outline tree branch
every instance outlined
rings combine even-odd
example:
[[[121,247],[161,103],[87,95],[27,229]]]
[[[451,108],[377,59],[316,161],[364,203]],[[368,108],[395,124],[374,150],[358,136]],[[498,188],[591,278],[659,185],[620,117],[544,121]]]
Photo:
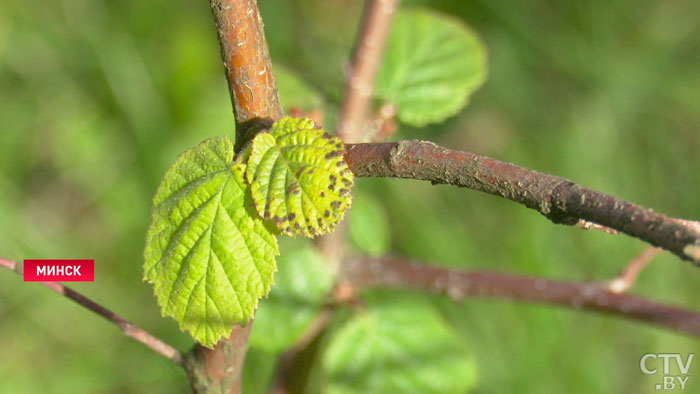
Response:
[[[157,353],[170,360],[177,365],[184,366],[184,359],[182,354],[178,350],[117,314],[66,286],[55,282],[37,282],[40,284],[70,299],[85,308],[99,315],[118,326],[123,334],[136,340]],[[23,274],[21,265],[8,259],[0,258],[0,267],[8,269],[20,275]]]
[[[345,158],[354,174],[359,177],[388,177],[427,180],[435,184],[449,184],[490,193],[522,204],[537,211],[555,223],[574,225],[582,219],[619,231],[670,251],[684,259],[700,266],[700,229],[696,222],[672,218],[632,203],[589,189],[563,178],[538,172],[483,156],[466,152],[450,150],[426,141],[411,140],[392,143],[364,144],[347,144]]]
[[[462,300],[470,296],[497,298],[518,301],[529,301],[607,313],[658,325],[700,338],[700,314],[695,312],[630,295],[613,293],[595,284],[583,284],[488,272],[469,272],[428,266],[408,262],[400,258],[384,257],[382,258],[361,258],[351,259],[343,265],[340,281],[361,290],[371,288],[402,288],[443,294],[454,300]]]
[[[263,23],[255,0],[210,0],[211,7],[219,40],[236,122],[236,153],[258,132],[270,127],[272,123],[284,114],[279,101],[276,82],[272,71],[269,52],[263,29]],[[252,321],[244,327],[235,327],[228,339],[221,340],[214,349],[206,349],[197,344],[189,356],[186,364],[195,393],[240,393],[243,366],[248,346],[248,339],[252,325]]]
[[[350,72],[345,91],[338,130],[338,136],[345,142],[361,142],[367,138],[361,134],[371,102],[375,79],[381,60],[384,46],[391,24],[392,19],[400,0],[367,0],[353,53]]]
[[[261,129],[269,128],[273,121],[281,117],[283,113],[279,100],[276,82],[272,71],[270,57],[264,33],[262,20],[255,0],[210,0],[218,37],[236,121],[236,143],[237,151]]]
[[[185,363],[194,393],[241,393],[243,367],[248,347],[249,336],[253,325],[252,321],[245,326],[234,326],[229,338],[221,340],[213,350],[197,344],[187,356]]]

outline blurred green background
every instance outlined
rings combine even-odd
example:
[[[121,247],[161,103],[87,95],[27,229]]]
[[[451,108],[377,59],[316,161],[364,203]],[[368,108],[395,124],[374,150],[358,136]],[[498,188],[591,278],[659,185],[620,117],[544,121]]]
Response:
[[[233,132],[233,118],[208,1],[76,0],[35,1],[5,0],[0,3],[0,256],[17,260],[28,258],[95,258],[96,281],[72,286],[185,351],[193,341],[171,319],[161,319],[151,288],[141,281],[142,252],[152,197],[163,173],[178,153],[208,137]],[[393,139],[422,138],[572,179],[580,183],[677,217],[700,219],[700,2],[693,0],[659,1],[642,0],[574,2],[548,1],[405,1],[403,5],[422,4],[460,17],[480,34],[489,51],[490,78],[464,111],[442,124],[425,129],[402,127]],[[413,181],[360,179],[354,192],[386,226],[386,244],[378,249],[445,265],[585,281],[611,278],[646,245],[633,239],[553,225],[534,211],[483,193]],[[639,372],[639,357],[649,352],[700,352],[697,341],[655,327],[589,313],[489,300],[470,300],[460,304],[429,298],[466,343],[479,367],[477,393],[538,393],[653,392],[658,379]],[[0,271],[0,393],[169,393],[190,391],[184,371],[119,333],[113,325],[37,285],[24,283],[15,274]],[[260,5],[277,74],[298,72],[310,87],[327,93],[309,103],[326,109],[330,130],[362,2],[345,0],[261,0]],[[693,308],[700,297],[700,270],[665,253],[645,271],[633,292]],[[250,359],[270,366],[270,357],[254,349]],[[689,379],[690,391],[700,390],[700,382]],[[281,85],[294,83],[279,75]],[[283,90],[282,99],[294,100]]]

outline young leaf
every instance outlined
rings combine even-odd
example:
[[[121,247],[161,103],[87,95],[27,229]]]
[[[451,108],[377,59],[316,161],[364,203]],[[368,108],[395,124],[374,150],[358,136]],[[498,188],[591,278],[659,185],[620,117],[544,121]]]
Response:
[[[148,232],[145,252],[144,279],[154,284],[154,290],[163,314],[172,317],[179,322],[181,329],[190,331],[194,339],[208,347],[213,347],[221,337],[228,336],[234,324],[244,324],[249,321],[261,297],[268,293],[276,270],[274,256],[278,254],[277,240],[252,207],[249,190],[244,181],[245,165],[233,163],[234,145],[227,136],[207,140],[182,154],[167,172],[155,196],[152,222]]]
[[[351,189],[353,185],[353,175],[343,158],[344,146],[340,140],[317,128],[312,120],[304,118],[283,118],[275,123],[268,133],[259,133],[252,142],[246,175],[251,187],[252,195],[257,211],[263,218],[272,220],[283,233],[290,235],[300,234],[310,237],[330,232],[343,217],[345,210],[351,205]]]
[[[455,114],[466,105],[470,94],[479,88],[486,79],[487,71],[485,50],[476,35],[461,22],[448,16],[423,9],[398,12],[392,27],[377,79],[375,94],[380,99],[392,102],[398,106],[398,117],[402,122],[415,126],[422,126],[429,123],[440,122]]]
[[[465,346],[431,307],[424,304],[404,301],[397,303],[384,302],[373,304],[366,313],[357,315],[338,331],[331,339],[323,358],[323,367],[330,377],[328,392],[332,394],[397,393],[464,393],[474,386],[476,379],[476,371],[474,361],[466,351]]]

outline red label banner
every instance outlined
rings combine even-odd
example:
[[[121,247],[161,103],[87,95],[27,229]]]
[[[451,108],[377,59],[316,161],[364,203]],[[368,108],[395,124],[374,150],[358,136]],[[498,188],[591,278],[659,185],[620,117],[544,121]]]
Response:
[[[67,260],[45,259],[41,260],[37,259],[24,260],[23,272],[24,276],[24,281],[42,281],[47,282],[70,281],[94,281],[94,260],[89,260],[81,259],[77,260],[73,259]]]

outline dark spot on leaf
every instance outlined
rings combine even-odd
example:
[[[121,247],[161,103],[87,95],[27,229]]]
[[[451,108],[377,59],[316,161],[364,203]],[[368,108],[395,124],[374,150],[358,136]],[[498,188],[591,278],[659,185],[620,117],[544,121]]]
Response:
[[[335,190],[335,185],[336,185],[335,183],[331,183],[330,185],[329,183],[328,190],[332,191]]]
[[[287,186],[287,194],[295,194],[295,195],[299,194],[299,186],[298,182],[293,182]]]
[[[341,155],[342,155],[342,152],[340,151],[333,151],[326,154],[325,158],[329,160]]]
[[[299,230],[301,227],[299,223],[298,222],[294,222],[294,224],[293,225],[296,230]]]
[[[344,197],[350,194],[350,190],[348,189],[340,189],[339,193],[341,197]]]
[[[289,221],[293,221],[296,217],[295,213],[290,213],[287,217],[287,218]]]
[[[351,171],[347,168],[343,170],[340,173],[340,175],[345,176],[349,174],[350,172]]]
[[[324,217],[328,218],[330,216],[330,212],[329,210],[325,210],[324,215]]]
[[[345,186],[350,186],[352,183],[349,179],[345,178],[342,179],[342,180]]]
[[[334,201],[329,204],[333,207],[332,208],[336,210],[339,209],[342,203],[341,201]]]
[[[332,183],[336,182],[337,178],[335,175],[331,174],[329,178]]]
[[[317,221],[319,226],[322,227],[323,227],[323,222],[321,218],[318,218]]]
[[[323,198],[325,197],[325,192],[321,191],[320,193],[320,197]]]

